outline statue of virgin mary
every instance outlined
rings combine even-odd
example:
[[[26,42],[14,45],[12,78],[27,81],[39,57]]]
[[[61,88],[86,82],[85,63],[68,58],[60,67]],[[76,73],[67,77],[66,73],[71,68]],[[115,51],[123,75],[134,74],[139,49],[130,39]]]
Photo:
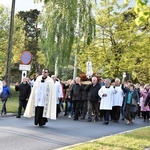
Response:
[[[92,66],[92,62],[90,58],[89,58],[87,63],[86,64],[86,74],[87,78],[88,78],[92,77],[93,73]]]

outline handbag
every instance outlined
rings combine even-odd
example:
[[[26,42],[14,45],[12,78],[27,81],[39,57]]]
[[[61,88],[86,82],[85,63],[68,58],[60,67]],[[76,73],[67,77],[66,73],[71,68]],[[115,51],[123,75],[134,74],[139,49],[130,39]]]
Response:
[[[131,105],[137,106],[137,103],[135,99],[133,98],[132,97]]]

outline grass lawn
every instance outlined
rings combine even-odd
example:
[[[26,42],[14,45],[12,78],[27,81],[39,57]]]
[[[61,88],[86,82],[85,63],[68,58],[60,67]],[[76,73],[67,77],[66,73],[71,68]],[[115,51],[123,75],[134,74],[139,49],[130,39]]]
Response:
[[[18,99],[18,95],[19,93],[15,91],[15,90],[14,86],[9,87],[11,88],[11,94],[12,94],[11,98],[7,101],[6,105],[7,113],[17,113],[18,109],[19,100]],[[2,107],[2,102],[0,102],[0,111]]]
[[[111,136],[110,137],[106,137],[90,142],[84,143],[80,145],[72,147],[66,148],[66,150],[143,150],[147,148],[150,148],[150,127],[146,127],[134,131],[123,134]]]

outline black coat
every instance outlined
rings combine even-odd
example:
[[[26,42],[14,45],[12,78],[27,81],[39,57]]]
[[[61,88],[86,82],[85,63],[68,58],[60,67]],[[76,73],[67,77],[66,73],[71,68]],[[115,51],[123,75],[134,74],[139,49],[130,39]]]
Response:
[[[82,94],[82,99],[83,101],[87,101],[88,93],[89,92],[84,90],[87,85],[82,84],[82,89],[83,87]]]
[[[101,87],[101,86],[98,82],[94,87],[93,84],[90,84],[86,86],[84,90],[87,91],[88,91],[88,95],[87,99],[90,101],[97,102],[101,99],[100,98],[98,94],[98,92]]]
[[[29,99],[29,98],[31,91],[31,86],[27,83],[25,84],[21,83],[20,85],[16,86],[15,85],[15,90],[18,91],[19,91],[19,100],[24,100]]]
[[[77,84],[75,83],[72,87],[70,91],[69,95],[72,99],[73,100],[82,100],[82,92],[83,88],[82,85]]]

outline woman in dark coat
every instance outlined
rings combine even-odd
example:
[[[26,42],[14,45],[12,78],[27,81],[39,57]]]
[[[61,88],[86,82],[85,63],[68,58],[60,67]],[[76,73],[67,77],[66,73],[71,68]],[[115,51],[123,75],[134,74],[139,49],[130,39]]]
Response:
[[[69,94],[69,98],[72,98],[73,106],[74,116],[74,120],[78,120],[79,119],[80,111],[82,96],[82,91],[83,89],[80,81],[81,81],[80,77],[76,77],[75,80],[75,85],[74,83],[71,89]]]
[[[125,96],[125,107],[123,108],[125,108],[124,112],[125,110],[125,114],[126,116],[125,117],[127,121],[127,124],[134,123],[135,118],[135,114],[137,110],[137,105],[139,101],[139,96],[137,90],[135,90],[134,86],[135,85],[131,83],[128,87],[125,87],[123,83],[122,88],[123,92],[124,90]]]

